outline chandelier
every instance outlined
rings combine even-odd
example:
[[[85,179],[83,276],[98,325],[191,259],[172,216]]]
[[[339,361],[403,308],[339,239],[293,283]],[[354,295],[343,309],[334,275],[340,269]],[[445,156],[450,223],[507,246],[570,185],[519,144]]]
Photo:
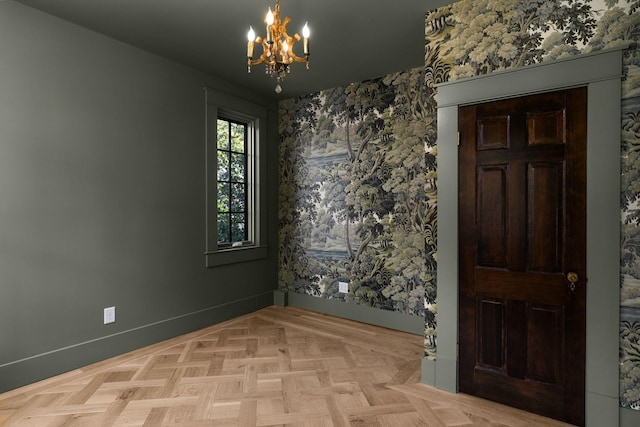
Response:
[[[248,65],[248,73],[252,72],[250,67],[264,63],[266,68],[266,74],[277,79],[277,84],[275,88],[276,93],[280,93],[282,90],[280,83],[285,76],[290,72],[290,65],[294,62],[298,62],[305,63],[308,70],[309,66],[309,28],[306,22],[302,30],[303,46],[304,57],[297,56],[293,51],[293,47],[295,43],[301,40],[300,35],[296,33],[293,37],[289,36],[286,29],[287,24],[291,21],[289,17],[285,17],[283,21],[280,20],[280,11],[279,0],[276,0],[275,7],[275,12],[269,9],[265,19],[266,27],[266,38],[257,37],[251,26],[247,35],[248,41],[247,49]],[[253,60],[253,52],[255,43],[262,45],[263,52],[257,59]]]

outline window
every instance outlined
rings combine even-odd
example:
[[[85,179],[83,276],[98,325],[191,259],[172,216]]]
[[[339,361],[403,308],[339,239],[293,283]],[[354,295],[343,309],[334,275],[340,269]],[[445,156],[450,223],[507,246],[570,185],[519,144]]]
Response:
[[[259,154],[261,141],[266,139],[266,108],[206,88],[206,117],[207,121],[206,144],[206,165],[207,169],[206,206],[207,235],[205,256],[207,267],[251,260],[266,257],[266,251],[264,233],[264,209],[261,209],[261,177],[265,169]]]
[[[247,177],[247,124],[229,120],[219,117],[217,121],[217,246],[239,246],[249,241],[248,230],[248,205],[247,194],[248,190]]]

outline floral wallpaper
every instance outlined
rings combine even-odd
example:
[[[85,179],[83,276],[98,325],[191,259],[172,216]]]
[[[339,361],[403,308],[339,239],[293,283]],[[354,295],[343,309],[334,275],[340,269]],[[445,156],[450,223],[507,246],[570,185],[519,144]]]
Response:
[[[291,291],[425,317],[425,355],[430,358],[436,357],[436,307],[435,270],[437,260],[436,213],[436,100],[434,84],[610,48],[625,47],[621,127],[621,238],[620,405],[627,408],[640,409],[640,49],[640,0],[462,0],[425,14],[425,67],[325,91],[280,103],[280,240],[279,287]],[[340,281],[348,287],[348,293],[338,293]]]
[[[280,102],[280,231],[279,282],[281,288],[295,292],[426,317],[426,354],[435,355],[435,234],[436,220],[435,143],[436,137],[435,118],[436,114],[433,85],[425,85],[426,69],[420,68]],[[339,292],[341,283],[348,289],[346,293]]]

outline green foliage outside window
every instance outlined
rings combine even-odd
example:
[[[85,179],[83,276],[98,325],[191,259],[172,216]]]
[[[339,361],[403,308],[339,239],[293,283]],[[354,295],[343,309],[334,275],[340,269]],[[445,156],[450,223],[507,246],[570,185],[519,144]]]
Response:
[[[218,244],[231,244],[248,240],[247,183],[246,167],[247,163],[247,128],[246,124],[219,118],[217,122],[217,220]]]

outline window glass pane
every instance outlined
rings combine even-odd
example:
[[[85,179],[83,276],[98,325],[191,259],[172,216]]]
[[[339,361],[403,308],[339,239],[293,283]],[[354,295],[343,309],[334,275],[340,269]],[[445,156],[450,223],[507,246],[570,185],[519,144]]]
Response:
[[[229,171],[229,153],[224,151],[217,151],[217,181],[229,181],[229,176],[230,178]]]
[[[234,123],[230,123],[231,129],[231,150],[235,152],[245,153],[245,140],[246,126],[243,124]]]
[[[231,181],[236,182],[245,182],[245,161],[246,157],[244,154],[232,153],[231,156]]]
[[[231,237],[234,242],[238,241],[242,241],[246,240],[246,229],[245,224],[246,220],[244,214],[231,214]]]
[[[248,189],[247,180],[247,168],[246,141],[247,124],[229,121],[223,118],[218,118],[217,123],[218,144],[217,149],[217,171],[216,180],[218,200],[216,205],[217,213],[218,243],[225,244],[248,241],[248,218],[247,193]]]
[[[231,185],[231,212],[244,212],[246,208],[246,195],[245,184],[241,183],[235,183]]]
[[[217,148],[220,149],[229,150],[229,122],[222,119],[217,119]]]
[[[230,207],[229,194],[230,190],[229,183],[221,182],[217,182],[217,191],[218,195],[217,202],[217,208],[219,213],[227,213],[230,211]]]
[[[219,212],[217,222],[218,240],[217,238],[218,243],[228,243],[230,235],[230,215],[221,215]]]

